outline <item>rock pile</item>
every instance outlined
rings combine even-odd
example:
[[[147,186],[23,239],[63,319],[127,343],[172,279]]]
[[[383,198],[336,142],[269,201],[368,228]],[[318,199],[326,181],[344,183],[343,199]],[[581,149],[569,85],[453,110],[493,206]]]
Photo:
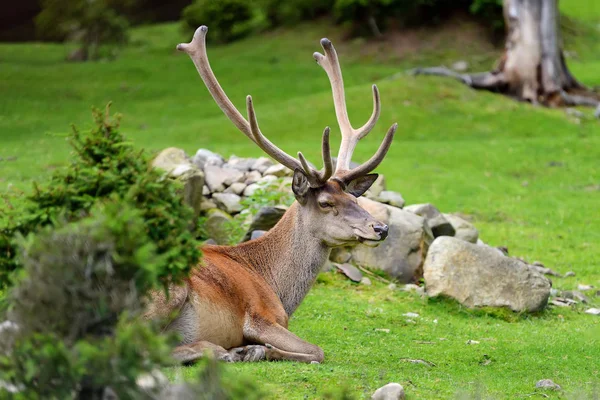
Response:
[[[444,214],[431,204],[406,205],[401,194],[386,189],[385,177],[382,174],[359,201],[360,205],[380,221],[389,225],[389,237],[377,248],[362,245],[332,250],[331,261],[337,265],[355,265],[383,270],[398,281],[405,283],[416,282],[424,277],[427,294],[431,296],[442,295],[452,297],[469,307],[488,306],[502,306],[517,311],[536,311],[546,306],[552,284],[544,275],[547,268],[529,265],[522,260],[508,257],[505,249],[488,246],[480,240],[477,229],[466,219],[456,214]],[[202,148],[192,157],[188,157],[182,149],[167,148],[154,159],[153,166],[165,170],[169,176],[183,182],[185,199],[197,212],[206,215],[206,230],[217,244],[227,243],[229,233],[227,227],[233,216],[239,214],[245,218],[247,230],[244,240],[256,239],[276,224],[285,212],[291,200],[291,171],[267,158],[243,158],[232,156],[227,160],[220,155]],[[248,211],[248,204],[262,196],[271,199],[279,200],[283,203],[261,208],[253,217]]]

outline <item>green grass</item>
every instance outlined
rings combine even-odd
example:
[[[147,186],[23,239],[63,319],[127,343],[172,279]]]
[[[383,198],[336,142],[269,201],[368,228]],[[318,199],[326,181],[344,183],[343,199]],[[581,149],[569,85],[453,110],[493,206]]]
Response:
[[[341,44],[337,30],[321,22],[252,38],[224,47],[208,47],[212,66],[234,103],[243,110],[245,94],[252,93],[263,132],[290,154],[300,150],[316,162],[319,158],[319,139],[324,125],[333,126],[335,147],[339,142],[329,86],[324,72],[312,61],[311,52],[319,51],[318,38],[328,36],[337,42],[346,82],[349,113],[356,126],[370,116],[370,83],[378,83],[384,107],[378,127],[357,148],[355,160],[365,160],[375,151],[387,127],[398,120],[400,127],[394,145],[379,171],[386,175],[389,189],[400,191],[409,203],[431,202],[445,212],[459,211],[471,215],[485,242],[508,246],[511,254],[542,262],[559,272],[575,271],[576,277],[552,279],[555,289],[574,289],[579,282],[600,287],[600,123],[584,108],[585,118],[578,122],[563,111],[537,108],[493,94],[473,91],[452,81],[427,77],[391,76],[418,63],[432,64],[461,59],[478,60],[478,45],[428,48],[427,52],[403,57],[362,52],[366,45],[359,41]],[[329,272],[314,288],[291,320],[291,331],[325,349],[327,362],[319,366],[284,363],[239,364],[226,366],[232,377],[242,372],[266,387],[274,398],[320,398],[342,386],[357,398],[367,398],[379,386],[393,380],[404,385],[410,399],[464,398],[515,399],[532,395],[536,381],[548,377],[563,386],[564,392],[547,394],[550,398],[587,399],[600,394],[600,318],[582,313],[583,309],[551,309],[538,316],[469,311],[450,301],[420,299],[417,295],[391,290],[376,281],[372,287],[356,286]],[[137,145],[153,152],[174,145],[191,153],[203,146],[226,155],[258,156],[262,153],[229,123],[210,98],[188,57],[173,50],[176,43],[190,40],[172,24],[135,29],[132,43],[115,62],[76,64],[63,62],[67,49],[60,45],[38,44],[0,45],[0,164],[0,191],[29,188],[32,180],[45,180],[55,166],[65,163],[70,150],[62,136],[72,122],[83,128],[90,126],[89,106],[113,101],[113,109],[124,113],[123,130]],[[568,36],[567,44],[580,55],[568,61],[575,75],[588,85],[600,85],[600,36],[594,25],[600,22],[600,9],[591,5],[584,15],[588,34]],[[563,0],[561,4],[569,15],[582,18],[584,2]],[[426,359],[437,366],[433,367],[403,362],[403,358]],[[409,311],[421,314],[412,324],[401,315]],[[196,373],[194,367],[178,368],[184,375]],[[479,341],[479,345],[466,345],[468,339]]]

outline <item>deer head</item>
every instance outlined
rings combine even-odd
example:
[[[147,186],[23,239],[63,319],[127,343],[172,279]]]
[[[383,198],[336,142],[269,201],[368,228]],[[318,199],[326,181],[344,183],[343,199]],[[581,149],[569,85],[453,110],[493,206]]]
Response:
[[[190,56],[206,86],[217,104],[234,125],[267,154],[294,172],[292,185],[292,189],[299,206],[300,217],[305,228],[310,230],[310,234],[319,239],[329,247],[341,246],[360,242],[369,245],[375,245],[387,237],[388,226],[374,219],[368,212],[358,205],[357,199],[374,183],[378,175],[370,173],[381,163],[391,145],[397,124],[391,126],[377,152],[366,162],[355,168],[350,168],[351,157],[358,141],[370,132],[379,118],[380,110],[380,99],[377,87],[373,84],[373,112],[370,118],[362,127],[355,129],[351,126],[346,109],[343,81],[337,54],[331,42],[327,38],[320,41],[326,55],[314,52],[314,57],[327,73],[332,88],[335,110],[342,137],[336,165],[332,162],[329,140],[330,127],[325,128],[322,138],[322,155],[324,167],[320,170],[313,168],[299,151],[297,159],[284,152],[263,135],[259,128],[251,96],[246,97],[248,120],[243,117],[226,95],[212,71],[207,57],[205,40],[208,27],[202,26],[196,30],[192,42],[178,45],[177,49],[185,52]]]

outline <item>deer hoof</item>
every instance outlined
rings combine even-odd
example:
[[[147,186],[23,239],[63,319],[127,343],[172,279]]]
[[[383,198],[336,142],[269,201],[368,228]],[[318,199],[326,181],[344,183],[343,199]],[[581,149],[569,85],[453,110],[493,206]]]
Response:
[[[250,346],[246,346],[245,351],[246,349],[246,354],[244,355],[243,360],[245,362],[254,362],[264,360],[266,359],[266,356],[265,347],[260,345],[254,345]]]

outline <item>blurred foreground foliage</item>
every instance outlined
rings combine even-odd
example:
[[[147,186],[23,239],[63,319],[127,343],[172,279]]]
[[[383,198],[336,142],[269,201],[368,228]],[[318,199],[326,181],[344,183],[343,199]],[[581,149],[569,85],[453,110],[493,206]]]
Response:
[[[0,287],[10,286],[11,277],[21,266],[16,256],[17,249],[15,239],[17,235],[26,235],[44,226],[55,226],[62,220],[70,222],[85,219],[96,204],[115,197],[138,211],[144,223],[143,229],[155,247],[157,256],[153,271],[156,281],[166,288],[170,282],[180,282],[188,273],[191,267],[198,263],[200,255],[194,232],[190,232],[190,223],[193,219],[193,210],[184,204],[175,183],[149,167],[148,158],[140,151],[133,148],[119,132],[119,116],[110,117],[108,105],[105,112],[94,109],[94,126],[88,135],[82,135],[75,127],[68,139],[74,150],[74,155],[70,165],[55,172],[49,182],[35,187],[33,193],[4,198],[3,211],[0,215]]]

